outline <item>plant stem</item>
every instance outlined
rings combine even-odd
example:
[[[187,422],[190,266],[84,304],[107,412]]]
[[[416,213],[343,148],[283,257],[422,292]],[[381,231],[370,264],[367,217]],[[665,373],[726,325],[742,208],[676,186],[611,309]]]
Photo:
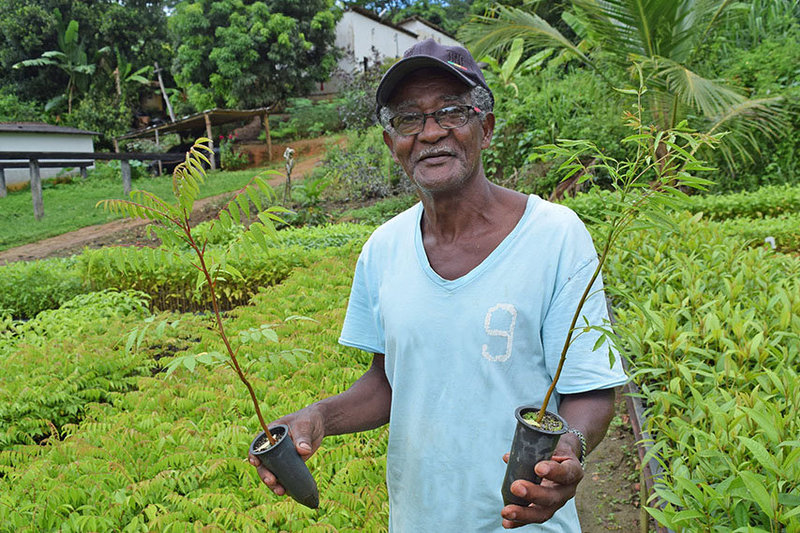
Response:
[[[545,415],[547,406],[554,391],[564,365],[569,347],[571,343],[573,333],[583,307],[594,283],[601,271],[611,246],[612,238],[615,227],[613,223],[605,244],[604,248],[598,260],[598,264],[593,273],[579,301],[571,322],[562,350],[558,366],[553,379],[548,389],[537,416],[536,421],[537,425],[541,425]]]
[[[261,412],[259,403],[257,399],[253,388],[239,364],[238,360],[226,334],[220,313],[213,280],[205,262],[204,251],[198,247],[191,234],[188,222],[188,218],[184,218],[185,226],[182,228],[190,240],[192,247],[196,253],[200,262],[200,268],[204,275],[209,288],[217,329],[221,337],[238,376],[247,389],[256,412],[259,422],[271,445],[275,445],[276,441],[266,423]]]

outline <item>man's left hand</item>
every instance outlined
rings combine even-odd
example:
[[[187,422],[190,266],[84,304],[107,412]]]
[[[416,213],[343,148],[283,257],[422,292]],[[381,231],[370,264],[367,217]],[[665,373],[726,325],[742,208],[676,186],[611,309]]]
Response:
[[[501,512],[503,527],[509,529],[532,523],[541,523],[550,519],[567,501],[575,496],[578,483],[582,480],[584,473],[579,461],[573,450],[561,441],[557,447],[551,460],[541,461],[535,465],[535,473],[543,479],[540,485],[524,480],[517,480],[512,483],[511,490],[514,495],[530,502],[529,506],[508,505],[503,508]],[[508,453],[502,458],[508,462]]]

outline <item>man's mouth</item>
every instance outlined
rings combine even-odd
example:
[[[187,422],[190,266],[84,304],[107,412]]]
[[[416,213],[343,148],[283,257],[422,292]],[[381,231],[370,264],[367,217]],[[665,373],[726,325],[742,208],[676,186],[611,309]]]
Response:
[[[436,164],[443,163],[446,159],[455,155],[452,150],[444,149],[429,149],[420,153],[417,160],[419,162],[423,161],[429,164]]]

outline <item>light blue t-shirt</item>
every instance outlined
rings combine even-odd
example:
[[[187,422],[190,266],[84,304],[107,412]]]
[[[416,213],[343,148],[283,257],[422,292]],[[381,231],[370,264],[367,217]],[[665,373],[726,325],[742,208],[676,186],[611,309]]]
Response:
[[[571,210],[531,195],[519,224],[481,264],[461,278],[446,281],[430,267],[422,242],[420,224],[423,208],[419,203],[377,229],[364,246],[357,264],[340,343],[375,353],[385,353],[385,371],[392,390],[387,468],[387,482],[390,501],[390,530],[396,533],[437,531],[458,533],[503,531],[500,513],[503,506],[500,490],[506,466],[501,457],[509,451],[515,427],[514,411],[519,405],[541,403],[555,369],[576,305],[596,266],[598,257],[586,228]],[[623,385],[626,378],[618,360],[610,369],[607,346],[592,351],[598,335],[592,331],[574,340],[556,392],[568,394]],[[522,530],[570,532],[581,530],[572,500],[544,525],[528,526]],[[591,324],[602,324],[607,315],[603,292],[597,292],[585,303],[584,314]],[[594,288],[603,287],[599,278]]]

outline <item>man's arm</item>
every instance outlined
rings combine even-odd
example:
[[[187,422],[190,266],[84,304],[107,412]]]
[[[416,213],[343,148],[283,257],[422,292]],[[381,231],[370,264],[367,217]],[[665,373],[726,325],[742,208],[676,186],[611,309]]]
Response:
[[[344,392],[317,402],[273,422],[273,424],[286,424],[289,428],[289,433],[301,457],[306,460],[317,450],[325,436],[362,431],[378,427],[388,422],[391,404],[391,388],[384,371],[385,358],[383,354],[374,354],[371,366],[363,375]],[[282,495],[286,492],[270,471],[262,466],[255,456],[249,455],[250,464],[256,467],[259,477],[275,494]]]
[[[516,480],[511,486],[512,493],[531,502],[532,506],[526,507],[511,505],[505,506],[502,511],[503,527],[512,528],[531,523],[541,523],[547,520],[570,499],[575,495],[578,483],[583,479],[583,470],[578,459],[581,447],[580,439],[572,433],[566,433],[560,438],[551,460],[539,462],[535,467],[535,471],[542,479],[540,486],[524,480]],[[582,432],[587,440],[587,454],[603,440],[614,412],[615,388],[562,396],[558,412],[567,422],[569,426]]]

